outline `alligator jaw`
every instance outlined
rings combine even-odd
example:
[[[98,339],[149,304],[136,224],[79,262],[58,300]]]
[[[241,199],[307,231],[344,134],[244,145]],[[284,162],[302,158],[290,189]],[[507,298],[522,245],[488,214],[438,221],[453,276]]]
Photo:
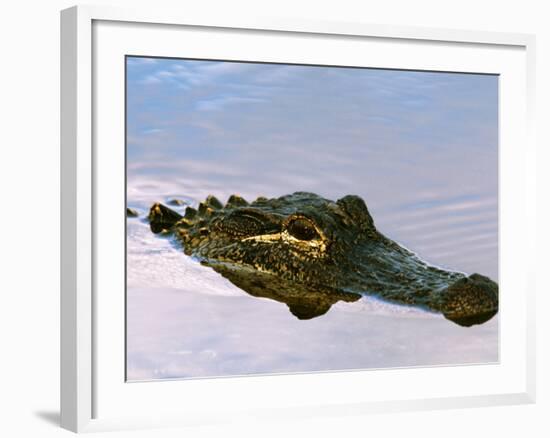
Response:
[[[461,326],[467,327],[489,321],[498,311],[498,284],[487,277],[477,274],[467,275],[460,272],[448,271],[428,264],[407,249],[380,235],[378,240],[363,247],[360,244],[354,257],[354,269],[357,275],[348,289],[379,297],[384,300],[400,304],[415,306],[441,314],[447,319]],[[378,255],[385,254],[384,258]]]

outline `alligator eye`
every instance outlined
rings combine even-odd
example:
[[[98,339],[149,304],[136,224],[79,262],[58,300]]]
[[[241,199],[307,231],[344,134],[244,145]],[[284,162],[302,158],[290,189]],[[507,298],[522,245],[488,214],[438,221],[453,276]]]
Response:
[[[297,239],[307,241],[320,238],[319,234],[312,223],[308,219],[298,218],[293,220],[287,225],[287,229],[288,233]]]

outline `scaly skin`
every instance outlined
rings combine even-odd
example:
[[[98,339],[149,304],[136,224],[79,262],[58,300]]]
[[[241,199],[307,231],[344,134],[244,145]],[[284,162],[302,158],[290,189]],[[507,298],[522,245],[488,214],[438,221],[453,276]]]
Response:
[[[298,192],[275,199],[259,198],[250,204],[240,197],[233,194],[224,207],[214,196],[209,196],[196,210],[188,206],[184,217],[161,204],[154,204],[149,211],[150,228],[156,233],[172,234],[182,243],[185,254],[195,256],[204,264],[211,267],[249,294],[273,299],[286,303],[293,314],[301,319],[309,319],[327,312],[332,304],[340,300],[352,302],[364,295],[373,295],[391,302],[416,306],[441,313],[448,319],[464,326],[484,323],[498,312],[498,285],[488,278],[477,274],[468,276],[459,272],[448,271],[429,265],[414,254],[378,232],[363,200],[356,196],[348,195],[335,202],[311,193]]]

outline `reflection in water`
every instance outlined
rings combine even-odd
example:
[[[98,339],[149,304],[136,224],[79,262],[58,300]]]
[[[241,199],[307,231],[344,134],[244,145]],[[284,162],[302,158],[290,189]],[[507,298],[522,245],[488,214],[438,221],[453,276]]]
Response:
[[[137,380],[293,372],[478,363],[493,363],[498,360],[498,315],[485,324],[466,328],[450,323],[443,316],[408,306],[395,305],[365,295],[356,301],[354,295],[319,294],[319,303],[293,301],[291,313],[279,302],[285,302],[281,290],[271,290],[261,285],[250,287],[251,296],[246,293],[241,277],[232,276],[227,266],[211,268],[184,254],[180,246],[170,239],[160,238],[152,233],[144,217],[161,190],[170,194],[163,201],[181,197],[177,190],[166,190],[164,181],[149,190],[136,192],[133,183],[128,189],[135,194],[130,206],[140,213],[140,218],[128,218],[127,287],[127,348],[128,380]],[[196,201],[190,199],[187,205],[198,206]],[[175,206],[182,214],[186,206]],[[323,314],[321,318],[299,319]],[[262,282],[261,275],[256,275],[257,281]],[[202,193],[195,198],[205,198]]]
[[[255,297],[268,298],[286,304],[293,315],[299,319],[305,320],[321,316],[328,312],[332,305],[339,301],[352,302],[359,300],[362,296],[357,293],[339,291],[328,287],[314,286],[309,286],[276,277],[272,275],[224,263],[205,263],[242,290]]]

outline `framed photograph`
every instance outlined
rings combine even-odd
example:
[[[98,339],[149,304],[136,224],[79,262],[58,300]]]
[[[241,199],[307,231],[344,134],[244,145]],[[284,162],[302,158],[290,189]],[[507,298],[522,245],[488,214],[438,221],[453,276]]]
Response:
[[[534,232],[535,153],[531,130],[534,88],[534,37],[526,35],[296,20],[264,20],[92,7],[73,7],[61,13],[62,91],[62,394],[61,423],[67,430],[82,431],[202,424],[251,418],[283,418],[534,402],[534,285],[532,280]]]

